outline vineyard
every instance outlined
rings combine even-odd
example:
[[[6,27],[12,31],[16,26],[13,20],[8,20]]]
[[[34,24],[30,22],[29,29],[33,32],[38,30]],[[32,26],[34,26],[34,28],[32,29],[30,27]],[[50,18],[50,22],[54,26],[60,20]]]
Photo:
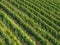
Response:
[[[0,45],[60,45],[60,0],[0,0]]]

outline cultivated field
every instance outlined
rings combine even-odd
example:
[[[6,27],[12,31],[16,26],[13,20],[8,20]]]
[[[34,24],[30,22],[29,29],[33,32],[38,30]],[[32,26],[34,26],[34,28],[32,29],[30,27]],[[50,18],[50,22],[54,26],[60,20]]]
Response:
[[[0,45],[60,45],[60,0],[0,0]]]

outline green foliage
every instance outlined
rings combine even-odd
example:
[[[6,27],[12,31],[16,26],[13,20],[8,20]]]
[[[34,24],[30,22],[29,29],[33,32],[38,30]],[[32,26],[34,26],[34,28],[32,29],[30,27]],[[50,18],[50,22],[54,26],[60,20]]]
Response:
[[[10,45],[37,45],[37,40],[40,44],[41,42],[41,45],[60,45],[60,14],[59,16],[60,12],[59,14],[60,10],[60,6],[57,2],[59,1],[55,0],[49,0],[51,1],[47,0],[2,0],[0,3],[0,45],[7,45],[5,44]],[[40,45],[39,43],[38,45]]]

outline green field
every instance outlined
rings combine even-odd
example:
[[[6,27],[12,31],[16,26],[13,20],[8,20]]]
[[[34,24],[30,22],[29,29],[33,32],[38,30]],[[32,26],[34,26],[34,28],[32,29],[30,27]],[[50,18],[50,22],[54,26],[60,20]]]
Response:
[[[60,0],[0,0],[0,45],[60,45]]]

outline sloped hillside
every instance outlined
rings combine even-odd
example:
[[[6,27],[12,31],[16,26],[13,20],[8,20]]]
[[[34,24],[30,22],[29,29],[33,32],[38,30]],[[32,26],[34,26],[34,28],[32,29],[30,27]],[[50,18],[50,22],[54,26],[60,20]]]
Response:
[[[0,45],[60,45],[60,0],[0,0]]]

